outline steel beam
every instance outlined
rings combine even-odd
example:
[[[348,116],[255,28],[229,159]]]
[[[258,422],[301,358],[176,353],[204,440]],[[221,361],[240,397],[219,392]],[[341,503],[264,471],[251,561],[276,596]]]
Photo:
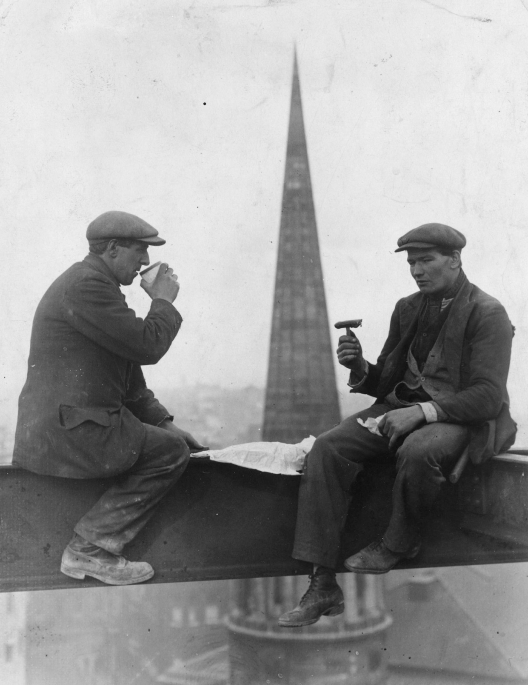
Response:
[[[308,565],[290,558],[296,517],[298,478],[265,474],[229,465],[200,460],[193,460],[180,481],[162,502],[150,522],[127,550],[128,558],[149,560],[157,572],[151,582],[170,582],[289,575],[308,572]],[[479,470],[469,466],[457,485],[447,483],[427,525],[423,549],[418,558],[401,567],[425,567],[484,564],[499,562],[528,561],[527,511],[528,503],[528,456],[503,455]],[[109,484],[108,480],[74,480],[40,476],[9,466],[0,468],[0,590],[7,591],[100,586],[97,581],[77,581],[63,576],[59,570],[61,553],[72,534],[73,525],[91,506]],[[390,514],[390,494],[393,472],[378,468],[367,473],[357,488],[343,538],[343,559],[383,533]]]

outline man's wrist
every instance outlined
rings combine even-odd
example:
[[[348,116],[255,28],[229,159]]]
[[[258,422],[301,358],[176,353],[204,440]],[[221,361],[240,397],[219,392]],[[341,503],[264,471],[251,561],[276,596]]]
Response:
[[[432,402],[423,402],[417,404],[421,409],[425,418],[426,423],[433,423],[438,421],[438,414],[436,408]]]
[[[361,364],[359,369],[350,369],[350,373],[349,377],[348,386],[353,389],[358,388],[364,383],[366,379],[368,374],[369,368],[368,362],[363,358],[361,360]]]

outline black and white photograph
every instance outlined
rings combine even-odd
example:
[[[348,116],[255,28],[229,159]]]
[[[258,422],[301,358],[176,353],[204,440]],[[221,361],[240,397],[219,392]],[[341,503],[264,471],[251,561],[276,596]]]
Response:
[[[528,0],[54,0],[0,0],[0,200],[4,253],[0,305],[0,685],[528,685],[528,158]]]

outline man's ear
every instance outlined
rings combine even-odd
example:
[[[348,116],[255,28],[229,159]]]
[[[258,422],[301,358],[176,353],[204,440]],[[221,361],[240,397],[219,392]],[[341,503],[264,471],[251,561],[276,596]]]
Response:
[[[115,258],[117,255],[117,247],[118,247],[116,239],[111,239],[108,243],[106,252],[108,253],[110,257]]]
[[[461,255],[460,251],[456,250],[454,250],[452,255],[451,268],[455,269],[460,268],[462,267]]]

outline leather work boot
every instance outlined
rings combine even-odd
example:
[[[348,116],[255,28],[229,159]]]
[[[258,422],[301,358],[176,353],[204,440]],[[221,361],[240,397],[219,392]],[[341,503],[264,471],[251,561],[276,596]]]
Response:
[[[355,573],[376,574],[381,574],[386,573],[393,569],[400,560],[405,559],[410,559],[416,557],[420,550],[420,545],[416,544],[404,553],[396,553],[391,551],[382,540],[370,544],[359,552],[351,556],[344,561],[344,566],[350,571]]]
[[[131,562],[122,556],[113,554],[92,544],[90,551],[73,549],[70,543],[63,552],[61,566],[61,572],[70,577],[80,579],[90,576],[110,585],[127,585],[139,583],[149,580],[154,574],[153,568],[146,562]]]
[[[292,610],[282,615],[278,620],[278,624],[283,627],[300,627],[312,624],[318,621],[321,616],[335,616],[344,612],[344,599],[342,591],[336,581],[335,574],[332,570],[319,568],[310,577],[310,584],[308,589],[301,599],[299,604]]]

